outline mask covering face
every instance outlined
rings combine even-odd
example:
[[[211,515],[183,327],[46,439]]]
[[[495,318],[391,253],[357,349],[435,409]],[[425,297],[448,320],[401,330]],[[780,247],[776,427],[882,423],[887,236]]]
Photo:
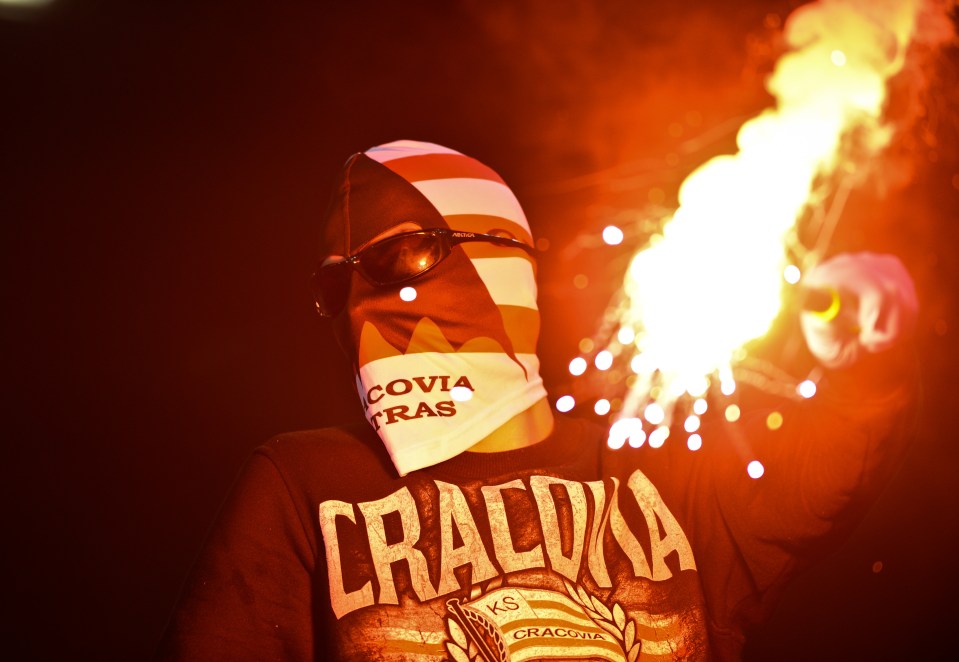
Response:
[[[353,269],[345,310],[334,319],[338,339],[353,361],[358,391],[366,417],[382,439],[400,475],[445,461],[472,447],[510,419],[546,397],[535,352],[539,324],[533,259],[522,249],[483,242],[454,245],[448,258],[412,281],[376,287]],[[348,160],[329,210],[321,246],[321,256],[347,257],[401,224],[510,236],[532,246],[528,223],[518,201],[495,172],[475,160],[439,145],[401,140],[377,147]]]

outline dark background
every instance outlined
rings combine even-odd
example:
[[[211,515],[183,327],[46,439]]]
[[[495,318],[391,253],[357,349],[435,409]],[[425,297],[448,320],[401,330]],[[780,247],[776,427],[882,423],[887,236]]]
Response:
[[[382,142],[405,137],[447,144],[494,166],[515,189],[537,234],[551,243],[541,262],[544,378],[554,394],[565,385],[564,368],[581,338],[590,335],[644,231],[628,224],[657,203],[672,204],[679,181],[707,157],[732,150],[738,124],[771,103],[761,84],[780,49],[778,25],[798,1],[574,2],[489,3],[231,2],[60,0],[40,12],[0,12],[0,205],[4,386],[2,650],[12,659],[140,659],[149,657],[215,513],[250,450],[277,432],[328,425],[359,415],[347,366],[312,308],[307,283],[331,179],[348,154]],[[956,110],[959,58],[950,47],[923,73],[935,94],[901,111],[904,128],[870,186],[854,196],[834,246],[899,253],[916,278],[924,308],[919,330],[923,410],[915,446],[879,502],[846,546],[794,585],[773,621],[753,635],[748,659],[921,659],[954,648],[959,528],[957,485],[955,304],[959,169]],[[616,249],[598,246],[595,234],[612,219],[628,227],[627,241]],[[899,87],[916,92],[918,73]]]

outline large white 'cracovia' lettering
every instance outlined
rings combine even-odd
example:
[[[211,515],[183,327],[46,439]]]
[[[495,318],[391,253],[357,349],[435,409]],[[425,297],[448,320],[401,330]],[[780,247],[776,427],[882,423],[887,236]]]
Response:
[[[449,392],[452,388],[461,387],[474,390],[468,378],[464,374],[451,384],[451,375],[434,375],[395,379],[383,385],[376,384],[360,395],[369,421],[377,431],[381,425],[389,425],[402,421],[434,416],[447,417],[455,415],[455,403],[452,399],[431,403],[420,401],[414,405],[406,404],[391,406],[380,405],[382,409],[370,413],[370,407],[379,403],[390,396],[407,396],[414,392],[428,394],[438,388],[438,392]]]
[[[611,478],[609,496],[604,481],[578,482],[543,475],[480,488],[485,516],[477,522],[461,487],[435,480],[439,503],[418,504],[407,486],[377,501],[354,504],[331,499],[319,505],[319,518],[326,551],[332,607],[337,618],[373,604],[399,604],[393,573],[408,570],[411,588],[422,602],[460,590],[455,570],[470,565],[473,585],[502,574],[544,567],[577,582],[585,556],[586,570],[599,587],[612,587],[602,542],[608,531],[632,565],[633,575],[660,582],[673,576],[665,559],[676,551],[680,570],[696,570],[692,551],[683,530],[647,477],[636,469],[626,484],[642,515],[642,531],[633,531],[619,509],[619,479]],[[421,550],[421,511],[433,513],[440,526],[438,582],[431,581],[428,560]],[[512,512],[522,502],[538,516],[541,536],[536,545],[522,551],[515,549],[509,519],[528,519],[528,513]],[[342,560],[372,566],[374,573],[345,585]],[[367,543],[342,550],[337,529],[345,532],[349,526]],[[555,488],[562,488],[567,496],[561,509],[554,497]],[[392,535],[386,535],[386,518],[394,522]],[[485,543],[479,525],[488,533],[492,546]],[[503,493],[510,493],[510,513]],[[454,547],[454,529],[461,543]],[[395,522],[399,522],[400,536],[395,533]],[[649,553],[639,540],[648,541]],[[565,526],[561,535],[561,512]],[[572,546],[562,544],[571,537]],[[374,596],[374,581],[379,587]]]

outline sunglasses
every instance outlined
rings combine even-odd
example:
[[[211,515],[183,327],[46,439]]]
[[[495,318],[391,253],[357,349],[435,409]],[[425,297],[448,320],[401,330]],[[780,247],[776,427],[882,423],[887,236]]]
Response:
[[[348,298],[351,272],[355,270],[374,286],[386,286],[398,284],[414,279],[428,272],[449,256],[453,246],[467,242],[486,242],[507,247],[520,248],[533,256],[535,250],[528,245],[511,237],[438,228],[399,233],[367,246],[344,260],[318,267],[311,280],[317,310],[323,317],[333,317],[343,309]]]

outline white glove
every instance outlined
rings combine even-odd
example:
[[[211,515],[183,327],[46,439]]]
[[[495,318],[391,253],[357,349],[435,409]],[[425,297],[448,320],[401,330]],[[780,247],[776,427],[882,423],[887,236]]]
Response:
[[[835,306],[825,313],[805,311],[801,314],[801,326],[807,345],[814,356],[826,367],[837,368],[852,365],[864,352],[873,353],[885,351],[907,336],[914,327],[918,310],[918,301],[912,280],[902,263],[893,255],[866,253],[839,254],[814,267],[802,280],[806,288],[832,293]]]

